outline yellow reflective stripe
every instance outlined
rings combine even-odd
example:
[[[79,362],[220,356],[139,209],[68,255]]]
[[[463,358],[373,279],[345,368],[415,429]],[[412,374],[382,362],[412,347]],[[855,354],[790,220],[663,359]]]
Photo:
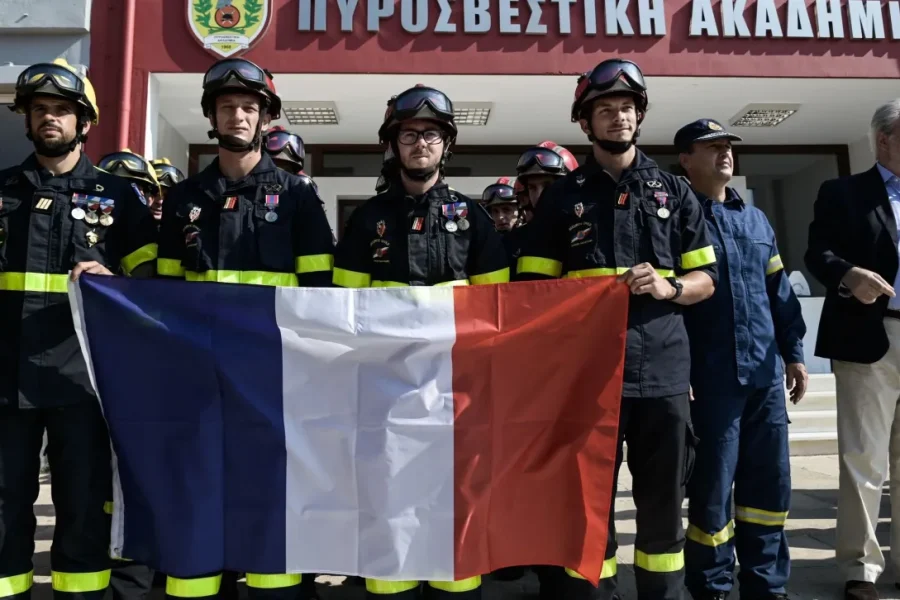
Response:
[[[333,270],[333,276],[332,280],[335,285],[347,288],[361,288],[370,287],[372,282],[370,274],[342,269],[335,267]]]
[[[211,596],[218,594],[221,582],[221,573],[215,576],[191,579],[181,579],[170,576],[167,577],[166,588],[166,595],[183,598],[195,598]]]
[[[532,273],[550,276],[551,277],[560,277],[562,270],[562,263],[556,260],[538,257],[526,256],[518,258],[517,267],[517,273]]]
[[[634,566],[642,569],[646,571],[662,573],[676,572],[684,568],[684,556],[683,551],[669,554],[648,554],[636,549],[634,555]]]
[[[697,543],[711,547],[716,547],[726,543],[735,536],[734,523],[733,519],[721,530],[710,535],[693,524],[689,524],[686,534],[687,538]]]
[[[28,573],[6,577],[0,577],[0,598],[8,597],[23,593],[31,589],[33,582],[33,571],[29,571]]]
[[[749,507],[735,506],[735,519],[739,521],[774,527],[784,527],[789,512],[773,512]]]
[[[5,272],[0,274],[0,291],[38,292],[45,293],[67,293],[69,276],[64,274],[26,273]]]
[[[52,571],[52,589],[58,591],[72,593],[83,593],[100,591],[105,590],[109,585],[111,570],[104,571],[85,573],[67,573]]]
[[[454,280],[438,283],[434,286],[466,286],[470,284],[470,279],[465,279],[463,280]]]
[[[473,285],[480,285],[506,283],[510,281],[510,272],[508,267],[491,272],[477,275],[471,275],[470,280]]]
[[[477,589],[481,586],[481,576],[478,576],[473,577],[456,581],[450,581],[446,582],[442,581],[429,581],[428,584],[431,588],[442,591],[448,592],[459,593],[468,592]]]
[[[783,269],[783,263],[780,254],[771,258],[768,262],[766,273],[766,275],[770,275],[778,271]]]
[[[617,572],[617,560],[615,556],[605,560],[602,565],[600,579],[604,579],[616,576]],[[568,576],[578,579],[585,579],[582,576],[573,570],[566,568],[565,571]]]
[[[419,586],[419,581],[386,581],[374,579],[366,579],[366,591],[373,594],[397,594],[415,589]]]
[[[409,283],[390,281],[372,280],[371,283],[371,287],[388,288],[405,287],[409,287]]]
[[[147,262],[152,261],[157,259],[158,251],[158,246],[155,242],[144,246],[127,255],[122,259],[121,263],[125,273],[130,275],[135,268]]]
[[[615,276],[623,274],[629,271],[629,268],[623,267],[615,268],[595,268],[570,271],[566,274],[566,278],[582,278],[608,276]],[[662,277],[674,277],[676,271],[663,269],[653,269]]]
[[[296,273],[305,273],[329,271],[333,269],[334,260],[333,255],[326,254],[315,255],[299,256],[296,259]]]
[[[715,263],[717,259],[712,245],[681,254],[682,268],[686,270],[694,269],[700,267]]]
[[[246,573],[246,583],[249,588],[264,589],[274,589],[291,587],[299,585],[302,580],[302,574],[256,574]]]
[[[295,274],[261,271],[210,270],[209,270],[204,272],[185,271],[185,277],[187,281],[200,282],[213,282],[235,284],[244,284],[285,287],[296,287],[298,283]]]
[[[615,268],[593,268],[591,269],[586,269],[570,271],[566,274],[566,278],[585,278],[590,277],[613,276],[626,272],[628,269],[622,269],[621,272]]]
[[[183,277],[185,274],[185,270],[180,260],[165,258],[157,258],[157,274],[166,276],[177,277]]]
[[[104,513],[112,515],[114,511],[114,503],[110,501],[104,503]]]

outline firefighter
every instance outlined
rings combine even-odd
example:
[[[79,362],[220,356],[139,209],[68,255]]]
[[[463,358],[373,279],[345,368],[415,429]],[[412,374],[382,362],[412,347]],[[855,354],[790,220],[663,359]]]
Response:
[[[12,110],[25,116],[25,132],[35,150],[22,164],[0,171],[0,311],[3,333],[0,337],[0,565],[0,598],[26,599],[31,596],[35,526],[33,507],[39,492],[40,449],[46,429],[56,521],[50,557],[54,595],[57,600],[101,599],[109,585],[111,562],[109,558],[112,479],[110,439],[73,326],[67,289],[69,279],[77,279],[81,274],[153,276],[157,249],[152,217],[127,181],[96,169],[82,149],[89,132],[100,121],[96,96],[91,82],[63,59],[29,66],[18,76]]]
[[[803,398],[808,378],[804,363],[803,340],[806,330],[800,306],[784,268],[770,224],[762,211],[746,204],[729,184],[733,168],[732,141],[742,140],[713,119],[700,119],[678,130],[674,142],[682,165],[703,208],[719,266],[719,282],[713,297],[685,311],[685,321],[690,337],[692,383],[695,399],[690,408],[699,443],[695,468],[689,486],[689,521],[686,546],[686,581],[694,600],[724,600],[732,588],[737,551],[741,597],[757,599],[785,599],[791,561],[784,526],[789,511],[791,489],[787,414],[784,387],[785,372],[794,403]],[[735,507],[732,521],[732,486]]]
[[[263,146],[274,162],[277,167],[293,174],[303,174],[305,159],[305,147],[302,138],[280,126],[273,126],[263,136]]]
[[[334,284],[350,288],[369,287],[420,286],[499,283],[509,281],[509,271],[502,243],[486,211],[474,201],[448,187],[443,180],[443,169],[457,135],[452,102],[439,90],[419,85],[391,98],[379,134],[380,143],[389,145],[397,161],[398,175],[386,191],[369,199],[352,213],[335,255]],[[455,600],[481,599],[481,577],[473,577],[461,581],[449,582],[384,581],[369,579],[365,582],[369,599],[389,597],[393,600],[414,600],[419,598]]]
[[[152,160],[151,164],[154,169],[159,186],[159,193],[150,199],[149,205],[152,213],[157,221],[161,220],[162,214],[162,206],[165,200],[166,195],[170,189],[185,179],[184,173],[172,164],[168,158],[163,158]]]
[[[271,120],[279,118],[281,103],[269,72],[244,59],[227,59],[216,62],[204,75],[201,106],[212,127],[209,136],[218,140],[218,155],[208,167],[171,189],[163,206],[158,271],[161,276],[197,281],[276,286],[330,286],[333,257],[333,238],[323,207],[309,179],[278,169],[270,156],[261,150],[263,132]],[[301,597],[301,574],[246,574],[250,599],[285,600]],[[168,598],[202,598],[216,596],[220,588],[220,573],[189,577],[177,572],[168,574],[166,589]]]
[[[502,237],[511,271],[520,253],[523,229],[519,227],[519,204],[513,184],[514,178],[500,177],[497,182],[486,187],[482,194],[481,203],[492,217],[495,228]]]
[[[526,150],[519,158],[516,169],[519,181],[528,197],[529,205],[533,211],[537,206],[543,192],[550,184],[574,170],[579,166],[577,160],[571,152],[553,142],[548,140]]]
[[[553,183],[543,194],[529,228],[528,240],[517,265],[520,279],[558,277],[615,277],[630,290],[616,475],[622,459],[622,440],[628,443],[628,465],[633,477],[633,494],[636,507],[635,574],[639,600],[681,599],[684,585],[684,534],[681,512],[685,484],[692,468],[694,439],[689,412],[690,369],[688,340],[683,321],[682,307],[702,301],[713,293],[716,274],[714,253],[699,203],[684,181],[666,172],[634,146],[649,102],[641,69],[629,61],[611,58],[579,78],[570,117],[592,142],[592,151],[582,166]],[[599,598],[615,598],[617,564],[613,503]],[[591,598],[592,585],[569,571],[560,598]]]
[[[517,226],[519,227],[523,227],[529,223],[533,217],[534,211],[533,206],[531,205],[529,196],[521,180],[517,177],[513,185],[515,193],[519,206],[519,213],[520,217]]]
[[[161,203],[159,199],[161,195],[161,187],[156,175],[156,171],[152,164],[143,157],[126,148],[121,151],[105,155],[98,162],[98,168],[128,180],[135,192],[148,208],[155,219],[159,219],[161,215]]]

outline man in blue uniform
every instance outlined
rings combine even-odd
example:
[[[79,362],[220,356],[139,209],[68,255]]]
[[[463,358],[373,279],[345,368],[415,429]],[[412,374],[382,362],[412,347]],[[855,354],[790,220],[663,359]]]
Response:
[[[786,373],[793,403],[802,399],[809,381],[803,362],[802,340],[806,330],[799,302],[793,292],[777,248],[773,230],[762,211],[746,204],[728,184],[732,178],[733,162],[731,142],[741,140],[712,119],[701,119],[678,130],[674,140],[681,162],[702,205],[719,267],[719,282],[713,297],[688,309],[685,314],[691,348],[692,418],[699,443],[694,471],[687,490],[690,501],[686,549],[686,583],[695,600],[724,600],[732,588],[735,550],[740,561],[740,596],[746,600],[786,598],[785,587],[789,576],[790,558],[784,527],[789,508],[791,487],[786,405],[783,380]],[[734,486],[735,508],[732,522],[732,486]]]

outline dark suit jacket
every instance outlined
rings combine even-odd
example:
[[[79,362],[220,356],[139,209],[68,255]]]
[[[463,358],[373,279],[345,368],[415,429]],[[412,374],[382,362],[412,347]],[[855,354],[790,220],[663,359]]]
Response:
[[[863,304],[854,297],[838,294],[840,281],[851,267],[855,266],[877,272],[892,286],[898,270],[898,245],[897,224],[887,196],[884,182],[877,168],[873,167],[866,172],[825,182],[820,187],[814,210],[814,218],[809,228],[808,250],[805,255],[805,263],[809,271],[825,286],[827,291],[818,331],[816,355],[824,358],[868,364],[875,362],[885,355],[890,345],[882,322],[889,298],[883,295],[872,305]]]

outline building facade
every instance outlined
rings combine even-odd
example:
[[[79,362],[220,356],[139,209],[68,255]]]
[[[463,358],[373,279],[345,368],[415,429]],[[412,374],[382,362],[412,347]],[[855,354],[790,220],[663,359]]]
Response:
[[[639,63],[648,78],[650,106],[638,143],[664,167],[677,163],[671,137],[680,126],[699,117],[714,117],[745,138],[736,148],[736,186],[768,215],[777,233],[782,257],[801,297],[809,326],[808,355],[812,372],[829,372],[829,365],[811,355],[823,290],[802,265],[808,226],[819,184],[826,179],[870,168],[873,160],[866,133],[874,107],[900,94],[900,0],[538,0],[92,0],[14,0],[0,14],[0,52],[9,66],[0,67],[0,94],[8,94],[23,64],[62,55],[87,68],[99,95],[101,125],[91,132],[88,150],[92,158],[126,146],[153,158],[165,156],[186,172],[195,173],[209,163],[216,153],[200,108],[202,74],[222,56],[243,56],[271,70],[286,110],[278,123],[301,135],[307,144],[307,172],[315,178],[337,235],[350,211],[373,191],[383,155],[376,136],[389,97],[419,82],[444,90],[455,103],[461,131],[447,173],[453,187],[474,197],[498,177],[512,174],[521,149],[549,138],[583,156],[589,149],[585,136],[569,117],[577,76],[603,59],[619,55]],[[0,120],[7,141],[5,162],[31,147],[17,132],[22,123],[11,113]]]

